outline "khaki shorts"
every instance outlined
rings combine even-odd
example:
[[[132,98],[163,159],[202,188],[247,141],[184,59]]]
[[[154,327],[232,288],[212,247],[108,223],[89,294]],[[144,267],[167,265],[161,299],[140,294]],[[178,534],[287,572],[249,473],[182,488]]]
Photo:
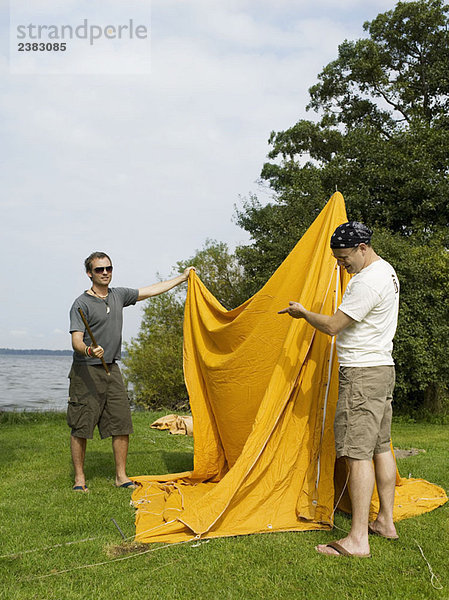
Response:
[[[102,439],[112,436],[127,435],[133,432],[130,405],[128,397],[118,365],[114,363],[109,365],[110,375],[108,376],[102,365],[83,365],[73,364],[69,376],[70,380],[67,416],[67,422],[71,429],[71,435],[79,438],[92,439],[95,427],[98,426],[99,432]]]
[[[394,366],[376,366],[372,367],[340,367],[339,374],[339,395],[334,424],[334,429],[337,458],[345,456],[351,458],[362,460],[371,460],[373,455],[389,451],[391,437],[392,397],[395,381],[395,371]]]

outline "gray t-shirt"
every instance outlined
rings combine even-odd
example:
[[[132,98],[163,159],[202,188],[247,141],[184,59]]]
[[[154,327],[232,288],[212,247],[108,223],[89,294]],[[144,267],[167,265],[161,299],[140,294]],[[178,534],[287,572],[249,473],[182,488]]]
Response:
[[[84,333],[84,343],[89,346],[92,342],[77,308],[81,308],[97,342],[104,350],[104,359],[107,364],[121,359],[122,326],[123,322],[122,309],[137,302],[139,291],[135,289],[118,287],[120,288],[109,288],[107,300],[100,299],[85,292],[75,300],[70,310],[70,332],[79,331]],[[101,360],[96,358],[88,358],[74,352],[73,361],[79,364],[101,364]]]

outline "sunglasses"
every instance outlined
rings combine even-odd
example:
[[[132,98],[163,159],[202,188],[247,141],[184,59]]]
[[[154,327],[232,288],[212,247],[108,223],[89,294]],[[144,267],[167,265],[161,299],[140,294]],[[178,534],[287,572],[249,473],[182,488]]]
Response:
[[[113,267],[111,264],[110,266],[100,267],[96,267],[92,270],[97,274],[99,274],[104,272],[105,269],[107,273],[112,273],[113,269]]]

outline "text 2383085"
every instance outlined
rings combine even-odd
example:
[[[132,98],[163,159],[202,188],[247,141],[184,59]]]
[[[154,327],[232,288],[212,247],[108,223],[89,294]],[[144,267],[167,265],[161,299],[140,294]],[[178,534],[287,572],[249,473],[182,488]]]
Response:
[[[30,52],[57,51],[66,51],[67,47],[67,42],[54,42],[26,43],[20,42],[22,43],[18,43],[18,52]]]

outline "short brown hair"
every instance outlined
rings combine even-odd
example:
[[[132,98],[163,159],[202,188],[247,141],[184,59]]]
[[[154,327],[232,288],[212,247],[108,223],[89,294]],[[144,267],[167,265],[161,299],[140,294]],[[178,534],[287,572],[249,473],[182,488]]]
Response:
[[[86,258],[84,262],[85,268],[87,273],[91,273],[92,271],[92,261],[95,259],[100,259],[107,258],[110,262],[112,266],[112,261],[111,259],[106,253],[102,252],[93,252]]]

